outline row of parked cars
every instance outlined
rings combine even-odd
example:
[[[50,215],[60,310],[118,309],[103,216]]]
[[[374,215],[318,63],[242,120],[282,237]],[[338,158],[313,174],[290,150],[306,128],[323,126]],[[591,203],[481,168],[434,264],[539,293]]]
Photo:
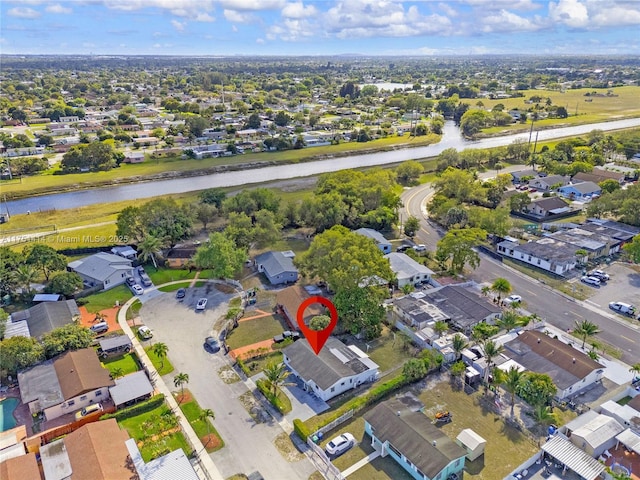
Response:
[[[587,275],[581,277],[581,281],[584,283],[595,287],[599,287],[602,283],[606,283],[611,277],[605,272],[601,270],[596,269],[591,271],[587,273]]]

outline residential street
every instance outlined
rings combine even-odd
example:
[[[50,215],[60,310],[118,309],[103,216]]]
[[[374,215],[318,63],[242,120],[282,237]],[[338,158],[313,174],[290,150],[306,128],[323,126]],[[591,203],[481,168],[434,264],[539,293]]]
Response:
[[[173,376],[182,372],[189,374],[189,383],[184,386],[191,391],[202,408],[211,408],[215,414],[214,424],[226,444],[224,448],[210,455],[225,478],[238,473],[249,474],[258,470],[264,478],[289,480],[306,479],[315,469],[307,459],[289,464],[276,449],[272,440],[283,431],[275,420],[268,423],[256,423],[247,412],[238,398],[249,390],[242,381],[230,384],[224,383],[218,374],[219,369],[229,364],[223,352],[209,353],[202,348],[205,337],[211,335],[211,326],[215,320],[226,313],[227,302],[233,297],[213,289],[207,294],[206,287],[190,289],[184,302],[178,302],[172,293],[166,293],[145,303],[140,313],[141,318],[154,332],[153,342],[164,342],[169,348],[168,356],[175,368],[174,372],[162,378],[168,386],[173,387]],[[199,297],[208,297],[208,304],[205,312],[195,313],[193,306]]]

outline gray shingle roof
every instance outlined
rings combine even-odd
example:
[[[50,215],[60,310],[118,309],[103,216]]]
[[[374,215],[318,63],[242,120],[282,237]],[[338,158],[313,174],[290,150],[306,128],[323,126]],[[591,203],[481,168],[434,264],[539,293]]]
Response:
[[[150,383],[145,372],[143,371],[138,371],[115,380],[115,386],[109,388],[110,395],[113,400],[115,405],[118,406],[130,401],[135,400],[139,398],[152,393],[154,389]]]
[[[419,469],[430,478],[433,478],[452,461],[465,456],[467,452],[454,442],[438,428],[432,424],[430,419],[423,412],[413,412],[402,408],[402,404],[394,402],[382,402],[364,415],[364,419],[374,428],[374,435],[383,442],[387,441],[400,452]]]
[[[72,262],[67,265],[74,271],[85,276],[101,282],[105,280],[116,271],[121,270],[128,271],[132,270],[131,261],[117,255],[103,252],[100,252],[83,259]]]
[[[75,300],[65,300],[67,301],[45,302],[36,305],[26,310],[12,314],[12,321],[15,322],[22,320],[26,320],[29,328],[30,335],[36,339],[56,328],[61,327],[72,322],[75,317],[79,317],[80,313]]]
[[[601,188],[596,184],[590,181],[582,182],[564,186],[560,188],[563,190],[573,189],[583,194],[587,194],[601,191]]]
[[[385,257],[389,260],[392,271],[396,274],[398,278],[411,278],[417,275],[432,275],[434,272],[427,267],[420,264],[404,253],[393,252],[385,255]]]
[[[365,236],[374,240],[378,244],[390,244],[389,240],[388,240],[379,232],[375,230],[368,228],[361,228],[354,231],[356,233]]]
[[[466,328],[471,326],[493,314],[501,313],[501,309],[478,294],[465,287],[453,285],[446,286],[425,292],[425,301],[436,306],[449,317],[452,323],[459,328]]]
[[[268,274],[273,277],[288,272],[298,272],[297,268],[293,264],[292,258],[286,256],[281,252],[270,251],[259,255],[255,258],[256,264],[261,264]]]

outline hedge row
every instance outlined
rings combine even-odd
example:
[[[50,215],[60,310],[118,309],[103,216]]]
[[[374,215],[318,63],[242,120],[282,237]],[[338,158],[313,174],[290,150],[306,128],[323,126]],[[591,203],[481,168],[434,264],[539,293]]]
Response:
[[[164,404],[165,398],[163,394],[158,394],[145,401],[123,409],[110,414],[106,414],[100,417],[100,420],[114,418],[118,421],[133,417],[152,410]]]
[[[290,412],[292,408],[290,402],[286,403],[281,400],[278,396],[273,395],[269,387],[269,382],[264,379],[260,379],[256,381],[256,385],[258,388],[269,401],[281,414],[285,414]],[[284,392],[281,394],[284,396]]]

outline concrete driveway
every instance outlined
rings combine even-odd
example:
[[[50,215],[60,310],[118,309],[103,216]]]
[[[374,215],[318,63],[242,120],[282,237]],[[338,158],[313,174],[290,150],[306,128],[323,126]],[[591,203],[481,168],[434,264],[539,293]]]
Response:
[[[226,313],[229,300],[234,296],[218,291],[212,283],[204,287],[189,288],[183,301],[177,300],[173,292],[160,295],[145,302],[140,311],[140,317],[154,332],[153,342],[163,342],[169,347],[168,356],[176,371],[162,378],[172,388],[175,375],[182,372],[189,374],[189,383],[185,386],[192,392],[202,408],[211,408],[215,414],[214,424],[226,444],[223,448],[211,456],[224,478],[238,473],[248,474],[258,470],[266,480],[277,479],[287,480],[307,479],[315,469],[307,459],[289,464],[274,447],[274,438],[283,431],[275,420],[265,423],[256,423],[246,411],[238,398],[249,390],[242,381],[226,385],[218,374],[220,368],[229,364],[222,351],[215,354],[207,353],[203,347],[204,337],[211,335],[214,322]],[[205,312],[195,312],[195,304],[200,297],[209,299]]]
[[[598,288],[594,289],[595,293],[590,297],[589,302],[607,311],[609,302],[617,301],[631,304],[640,307],[640,274],[622,263],[615,263],[609,266],[599,267],[610,275],[610,280]],[[622,317],[631,319],[628,317],[620,316]]]

